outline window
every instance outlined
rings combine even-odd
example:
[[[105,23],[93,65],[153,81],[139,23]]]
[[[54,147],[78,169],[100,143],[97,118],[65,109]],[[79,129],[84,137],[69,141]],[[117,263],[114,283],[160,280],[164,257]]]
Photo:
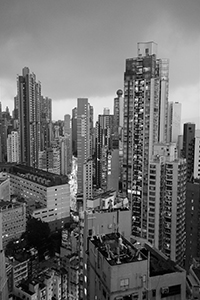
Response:
[[[120,288],[123,289],[127,289],[129,286],[129,279],[128,278],[126,279],[122,279],[120,282]]]

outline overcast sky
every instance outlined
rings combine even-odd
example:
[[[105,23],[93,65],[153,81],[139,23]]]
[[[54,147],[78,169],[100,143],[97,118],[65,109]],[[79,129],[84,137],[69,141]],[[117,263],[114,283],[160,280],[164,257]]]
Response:
[[[53,120],[63,119],[65,113],[71,114],[71,109],[76,106],[78,97],[87,97],[94,107],[95,115],[102,113],[104,107],[109,107],[113,112],[113,99],[118,88],[123,89],[123,76],[125,65],[125,59],[137,56],[137,42],[153,41],[158,44],[158,58],[170,58],[170,85],[169,100],[182,102],[182,122],[195,121],[200,129],[200,0],[0,0],[0,99],[4,110],[6,105],[13,110],[13,99],[16,94],[16,76],[21,73],[23,67],[28,66],[42,84],[42,94],[53,99]]]

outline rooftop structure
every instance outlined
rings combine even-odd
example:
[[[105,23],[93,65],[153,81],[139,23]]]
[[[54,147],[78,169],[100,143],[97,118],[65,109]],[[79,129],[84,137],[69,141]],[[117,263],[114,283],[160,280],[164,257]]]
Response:
[[[113,266],[113,265],[129,263],[137,261],[146,260],[147,260],[147,256],[144,255],[146,254],[141,253],[139,249],[135,248],[132,244],[125,239],[118,233],[111,233],[111,234],[95,236],[91,238],[91,242],[94,244],[96,249],[102,254],[109,264]]]
[[[35,183],[39,183],[41,185],[48,187],[60,185],[69,183],[68,182],[68,177],[65,175],[59,175],[45,171],[31,167],[30,167],[23,165],[16,165],[11,168],[10,171],[11,174],[16,175],[20,177],[25,178]]]

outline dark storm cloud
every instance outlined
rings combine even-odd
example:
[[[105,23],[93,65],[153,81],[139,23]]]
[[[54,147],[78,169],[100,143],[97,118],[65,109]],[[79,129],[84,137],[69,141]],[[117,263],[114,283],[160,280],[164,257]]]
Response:
[[[158,43],[158,57],[168,57],[170,61],[170,85],[174,90],[182,85],[186,86],[199,80],[199,20],[200,0],[189,1],[181,0],[154,0],[150,1],[142,0],[138,1],[132,0],[40,0],[2,0],[0,6],[0,73],[1,85],[4,83],[3,94],[6,94],[6,86],[9,86],[8,98],[11,93],[10,88],[13,84],[13,97],[16,90],[16,76],[24,66],[28,66],[42,83],[42,93],[55,99],[68,99],[80,97],[104,97],[115,94],[116,89],[123,88],[123,73],[126,58],[136,56],[137,41],[144,41],[153,40]]]

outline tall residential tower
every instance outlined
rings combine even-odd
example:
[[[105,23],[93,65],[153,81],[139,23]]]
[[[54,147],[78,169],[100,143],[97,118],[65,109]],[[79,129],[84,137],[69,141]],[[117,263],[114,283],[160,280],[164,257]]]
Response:
[[[40,134],[40,110],[41,88],[41,83],[36,81],[36,75],[30,71],[26,66],[22,71],[22,75],[18,76],[17,81],[17,93],[19,109],[19,115],[18,113],[19,121],[19,149],[20,147],[19,155],[20,163],[30,166],[34,167],[38,167],[38,151],[41,147]]]
[[[156,59],[157,45],[152,41],[147,43],[138,43],[138,57],[126,60],[126,69],[124,75],[124,130],[123,153],[123,191],[128,196],[132,209],[132,234],[138,236],[147,237],[147,214],[148,192],[148,183],[149,161],[153,152],[153,144],[159,142],[166,142],[167,136],[167,122],[168,100],[168,75],[169,63],[167,59]]]

